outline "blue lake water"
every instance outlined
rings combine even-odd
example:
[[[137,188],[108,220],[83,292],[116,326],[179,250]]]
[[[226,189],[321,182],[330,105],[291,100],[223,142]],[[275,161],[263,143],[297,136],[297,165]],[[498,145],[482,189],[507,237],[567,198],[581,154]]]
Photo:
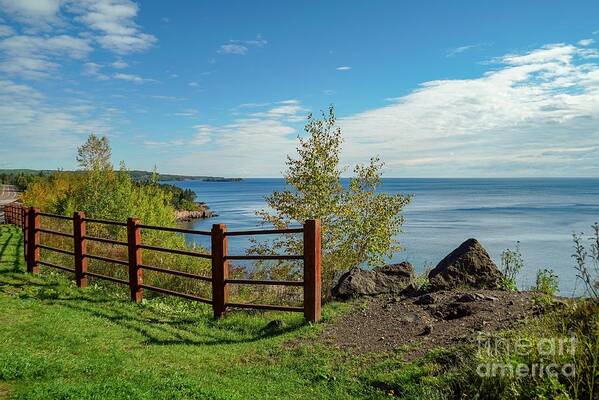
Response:
[[[571,295],[575,287],[575,277],[572,238],[572,232],[590,232],[590,224],[599,221],[599,179],[557,178],[485,179],[393,179],[383,179],[383,192],[413,194],[413,201],[405,210],[404,232],[398,236],[404,250],[394,255],[390,262],[409,260],[419,273],[436,265],[443,257],[467,238],[476,238],[486,247],[494,261],[499,265],[501,252],[507,248],[513,248],[519,240],[526,265],[518,280],[520,288],[527,288],[534,284],[536,271],[540,268],[553,268],[560,276],[560,292],[565,295]],[[239,182],[205,182],[197,181],[169,182],[181,187],[195,190],[199,200],[207,203],[219,216],[211,219],[194,221],[191,225],[194,229],[209,230],[213,223],[226,223],[229,230],[236,230],[260,227],[260,219],[254,213],[265,207],[264,197],[276,190],[281,190],[285,187],[283,179],[246,179]],[[229,244],[229,254],[242,254],[249,243],[245,237],[231,237]],[[207,238],[197,236],[193,239],[199,244],[208,246]]]

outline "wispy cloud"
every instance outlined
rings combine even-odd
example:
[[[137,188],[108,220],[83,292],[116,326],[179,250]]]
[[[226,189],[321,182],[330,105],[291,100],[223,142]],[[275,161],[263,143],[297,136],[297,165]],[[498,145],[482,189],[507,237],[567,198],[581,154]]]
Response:
[[[183,97],[172,96],[164,95],[153,95],[149,97],[159,100],[174,101],[182,101],[187,99]]]
[[[190,108],[185,109],[180,111],[167,114],[169,116],[182,117],[186,117],[190,118],[192,117],[196,117],[199,115],[199,111],[195,109],[191,108]]]
[[[139,10],[135,2],[128,0],[79,0],[75,2],[71,2],[66,5],[67,10],[78,15],[75,19],[88,27],[98,35],[95,38],[102,47],[118,54],[127,54],[144,50],[152,46],[157,40],[153,35],[142,32],[139,26],[134,22]]]
[[[220,55],[221,54],[246,55],[249,51],[249,47],[261,47],[265,46],[268,42],[259,35],[256,39],[252,40],[231,40],[227,43],[221,45],[217,51]]]
[[[12,165],[22,165],[22,155],[26,154],[33,159],[43,159],[52,166],[60,166],[65,157],[70,157],[76,146],[81,143],[89,132],[99,132],[110,135],[113,131],[111,125],[118,117],[108,109],[75,99],[60,100],[53,98],[53,104],[41,93],[30,86],[0,79],[0,130],[3,144],[0,148],[0,159],[8,161]],[[58,164],[52,165],[53,160]]]
[[[61,4],[61,0],[39,0],[35,1],[17,0],[0,0],[0,6],[3,12],[9,15],[19,22],[27,25],[35,30],[43,30],[50,29],[52,25],[60,24],[60,19],[58,14]]]
[[[90,62],[83,64],[83,72],[82,70],[83,75],[88,76],[94,77],[99,80],[106,80],[111,79],[107,75],[101,72],[103,65],[96,63]]]
[[[352,69],[350,66],[340,66],[335,69],[338,71],[348,71]]]
[[[21,34],[16,34],[10,26],[0,23],[0,52],[4,56],[0,66],[1,72],[27,79],[38,79],[55,77],[65,57],[70,59],[83,60],[98,46],[117,54],[122,55],[147,49],[157,40],[154,36],[143,32],[135,22],[139,10],[137,4],[130,0],[0,0],[3,13],[22,25]],[[124,61],[118,60],[110,65],[114,68],[123,68],[127,66]],[[76,34],[65,34],[76,29],[80,32]]]
[[[450,58],[473,49],[479,48],[484,46],[484,44],[472,44],[470,45],[466,45],[457,47],[450,49],[446,52],[446,57]]]
[[[128,64],[122,60],[116,60],[109,65],[112,67],[118,69],[123,69],[128,67]]]
[[[419,89],[406,96],[398,97],[393,104],[340,119],[346,138],[346,159],[361,160],[366,149],[368,154],[379,154],[388,161],[388,170],[390,175],[450,175],[496,175],[599,174],[599,166],[587,153],[583,158],[579,152],[550,152],[561,147],[563,143],[576,143],[576,148],[588,148],[599,140],[599,90],[599,64],[589,62],[596,54],[585,49],[564,43],[546,46],[523,54],[511,54],[498,58],[492,70],[480,77],[473,79],[432,81],[423,83]],[[599,156],[594,148],[594,157]]]
[[[578,40],[578,45],[583,46],[588,46],[594,43],[595,42],[594,39],[589,38],[587,39],[583,39],[579,41]]]
[[[151,147],[164,147],[181,146],[186,144],[187,143],[183,140],[160,141],[158,141],[146,140],[142,143],[146,146]]]
[[[132,82],[136,84],[140,84],[148,82],[155,82],[155,80],[154,79],[146,78],[142,78],[141,76],[133,74],[119,73],[117,73],[111,76],[115,79]]]
[[[60,65],[57,61],[58,58],[83,59],[92,51],[89,40],[77,37],[66,35],[50,36],[52,37],[24,35],[17,35],[8,37],[0,41],[0,51],[5,55],[4,59],[0,64],[0,71],[10,75],[14,75],[29,79],[38,79],[50,77],[50,73],[59,69]]]
[[[223,54],[225,54],[246,55],[248,51],[247,47],[241,44],[229,43],[230,44],[225,44],[221,45],[218,51],[218,53]]]
[[[386,176],[494,176],[599,175],[599,64],[595,50],[587,47],[565,44],[553,44],[522,53],[505,55],[492,60],[487,72],[478,77],[469,79],[448,79],[424,82],[408,95],[391,98],[389,105],[338,118],[344,134],[343,163],[367,162],[369,156],[377,154],[386,160]],[[201,149],[171,158],[168,164],[181,172],[217,168],[223,175],[277,176],[284,165],[285,154],[292,154],[296,144],[295,137],[301,130],[302,119],[308,111],[296,100],[268,104],[263,110],[248,109],[245,114],[240,107],[233,122],[220,125],[196,125],[193,142],[201,145]]]

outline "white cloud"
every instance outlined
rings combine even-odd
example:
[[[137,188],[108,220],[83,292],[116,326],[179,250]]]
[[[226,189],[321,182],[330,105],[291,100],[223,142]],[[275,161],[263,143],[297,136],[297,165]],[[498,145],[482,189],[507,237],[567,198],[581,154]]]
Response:
[[[156,41],[155,36],[143,32],[135,22],[139,9],[136,3],[130,0],[0,0],[0,5],[3,11],[17,21],[29,26],[29,31],[34,32],[40,30],[47,31],[56,27],[61,28],[69,26],[72,21],[67,21],[66,16],[70,14],[74,15],[74,21],[80,23],[87,29],[84,33],[92,36],[94,40],[104,48],[119,54],[126,54],[144,50],[152,46]]]
[[[300,121],[304,120],[308,112],[308,109],[302,106],[300,101],[295,99],[291,99],[278,102],[271,108],[265,111],[253,113],[249,116],[270,119],[284,119],[291,122]]]
[[[124,54],[143,50],[151,46],[157,39],[153,36],[142,32],[135,20],[139,10],[137,4],[130,0],[0,0],[0,4],[4,13],[25,27],[20,30],[26,34],[15,35],[11,26],[0,24],[0,33],[0,51],[4,56],[0,66],[0,71],[10,75],[28,79],[39,79],[60,76],[56,73],[65,58],[80,60],[84,60],[96,44],[118,54]],[[110,65],[114,68],[123,68],[128,65],[120,59]],[[79,27],[78,36],[65,34],[65,33]],[[83,31],[80,25],[76,26],[75,21],[83,24]],[[107,76],[96,75],[100,78],[107,80]],[[86,73],[92,73],[88,65]]]
[[[265,46],[268,42],[259,35],[253,40],[230,40],[228,43],[221,45],[217,51],[218,53],[223,54],[246,55],[249,51],[249,47],[261,47]]]
[[[75,151],[76,146],[81,143],[90,132],[101,132],[105,134],[111,132],[110,123],[113,119],[94,106],[87,103],[75,100],[59,102],[54,98],[55,105],[50,105],[45,97],[38,91],[27,85],[19,84],[9,80],[0,80],[0,129],[2,140],[0,148],[0,159],[8,161],[8,166],[23,165],[23,155],[26,153],[28,165],[42,168],[64,166],[63,162],[65,158],[71,158]]]
[[[429,81],[407,95],[390,98],[391,104],[337,119],[344,135],[343,164],[366,162],[371,155],[379,155],[386,163],[386,176],[599,176],[599,64],[588,49],[566,44],[554,44],[520,54],[511,54],[495,59],[488,72],[476,78]],[[190,153],[181,153],[169,160],[169,167],[179,171],[217,170],[227,176],[278,176],[284,166],[285,155],[293,154],[301,124],[295,118],[306,114],[298,100],[288,100],[284,102],[273,103],[263,110],[240,114],[242,107],[235,108],[236,118],[232,123],[220,125],[196,125],[193,141],[201,148]]]
[[[571,62],[573,57],[578,53],[578,49],[574,45],[558,44],[551,44],[524,54],[509,54],[497,60],[509,65],[537,65],[548,62],[557,62],[567,64]]]
[[[246,46],[238,44],[234,44],[230,43],[231,44],[225,44],[220,46],[218,53],[223,54],[228,54],[243,55],[247,54],[248,50]]]
[[[587,39],[583,39],[578,42],[578,45],[583,46],[588,46],[594,43],[595,42],[594,39],[589,38]]]
[[[469,45],[461,46],[448,50],[446,53],[446,57],[453,57],[457,55],[476,48],[483,46],[482,44],[473,44]]]
[[[182,97],[171,96],[165,95],[152,95],[151,97],[158,100],[175,101],[181,101],[186,99]]]
[[[243,118],[221,126],[199,125],[194,127],[197,133],[190,143],[199,147],[196,151],[190,152],[168,161],[169,168],[182,171],[219,171],[219,174],[227,176],[276,176],[281,172],[278,167],[283,165],[286,153],[292,151],[295,145],[295,129],[287,125],[283,121],[272,119],[250,118]]]
[[[31,79],[38,79],[48,77],[50,72],[57,70],[59,65],[55,60],[60,57],[65,57],[75,59],[84,59],[92,49],[88,40],[76,37],[65,35],[46,37],[26,35],[17,35],[0,40],[0,52],[4,53],[5,58],[0,64],[0,70],[10,75],[16,75]]]
[[[152,147],[164,147],[181,146],[186,144],[184,140],[159,141],[146,140],[143,142],[145,146]]]
[[[28,53],[48,53],[56,55],[65,55],[72,58],[81,59],[85,57],[92,49],[87,40],[80,38],[66,35],[62,35],[51,37],[43,37],[22,35],[20,36],[13,36],[5,39],[0,42],[0,49],[12,55]]]
[[[351,67],[349,66],[340,66],[335,69],[338,71],[347,71],[351,70]]]
[[[191,82],[190,83],[189,81],[188,86],[193,87],[198,87],[199,85],[199,83],[194,81]]]
[[[389,175],[420,175],[439,176],[576,174],[599,173],[599,165],[587,156],[580,158],[580,152],[573,157],[562,151],[559,157],[551,149],[563,147],[565,142],[585,149],[599,140],[599,79],[599,64],[588,64],[588,54],[575,46],[561,44],[551,45],[523,54],[511,54],[498,59],[503,65],[477,79],[431,81],[423,83],[419,89],[406,96],[400,97],[391,105],[338,119],[345,133],[346,159],[353,161],[362,161],[365,154],[380,154],[387,162]],[[589,150],[597,155],[597,148]]]
[[[147,78],[143,78],[138,75],[132,74],[121,73],[117,73],[113,75],[112,74],[113,79],[121,80],[126,81],[132,82],[136,84],[140,84],[148,82],[155,82],[155,80],[153,79]]]
[[[123,69],[128,67],[128,64],[122,60],[117,60],[110,64],[111,66],[112,67],[118,69]]]
[[[199,111],[195,109],[191,108],[189,108],[176,112],[167,114],[168,116],[185,117],[196,117],[199,115]]]
[[[77,0],[68,4],[67,9],[72,12],[79,15],[74,19],[100,34],[95,38],[102,47],[118,54],[125,54],[144,50],[152,46],[157,40],[153,35],[142,32],[139,27],[134,21],[139,11],[137,4],[129,0]]]
[[[0,0],[0,7],[4,13],[9,15],[19,22],[32,26],[38,29],[48,29],[51,24],[55,24],[59,22],[58,14],[61,2],[61,0]]]
[[[101,71],[103,67],[101,64],[90,62],[83,64],[83,69],[82,74],[86,76],[90,76],[100,80],[105,80],[109,79],[109,77],[101,72]]]

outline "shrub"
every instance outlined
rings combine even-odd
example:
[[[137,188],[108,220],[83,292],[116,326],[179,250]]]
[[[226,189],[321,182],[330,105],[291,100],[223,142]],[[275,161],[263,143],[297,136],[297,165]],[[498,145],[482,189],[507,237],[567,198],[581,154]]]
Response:
[[[575,252],[572,256],[576,261],[575,268],[577,272],[577,278],[583,282],[585,289],[585,294],[595,301],[599,301],[599,222],[592,225],[593,232],[589,238],[590,243],[590,250],[588,250],[584,244],[584,233],[577,234],[573,234]]]
[[[350,179],[347,188],[342,184],[341,175],[344,170],[339,164],[342,139],[341,129],[337,127],[333,108],[330,106],[328,114],[323,113],[322,119],[316,119],[309,115],[305,128],[306,138],[299,138],[296,159],[288,155],[285,179],[289,189],[274,193],[266,198],[269,211],[258,212],[265,224],[271,224],[280,229],[314,218],[320,219],[322,226],[322,274],[324,294],[330,289],[335,271],[358,267],[362,262],[380,266],[387,257],[401,248],[395,236],[400,232],[403,221],[402,208],[410,202],[411,197],[377,192],[380,185],[383,163],[374,157],[368,165],[359,165],[354,168],[354,177]],[[297,237],[287,237],[267,244],[256,244],[251,252],[265,253],[283,250],[291,254],[302,254],[302,239]],[[293,272],[298,270],[290,267]]]
[[[141,185],[135,184],[122,162],[119,171],[115,171],[110,163],[110,147],[107,139],[90,135],[87,142],[79,148],[77,159],[83,171],[73,172],[56,172],[47,177],[38,177],[23,195],[24,204],[39,207],[42,211],[70,216],[76,211],[84,211],[88,217],[124,222],[128,217],[136,216],[146,225],[174,226],[175,222],[171,194],[158,185],[155,178]],[[144,252],[144,263],[204,275],[211,269],[209,260],[186,256],[183,263],[181,256],[148,250]],[[170,289],[207,296],[209,292],[209,286],[203,282],[150,271],[145,271],[143,280],[149,284]],[[184,236],[175,233],[153,230],[144,230],[142,234],[144,243],[174,249],[187,249]],[[113,226],[94,223],[88,223],[87,234],[91,236],[103,237],[122,241],[126,241],[126,230],[121,226]],[[88,241],[88,253],[118,259],[127,259],[126,247]],[[90,264],[90,270],[108,275],[126,279],[128,270],[119,266],[94,259]],[[73,261],[71,256],[42,250],[42,258],[48,261],[71,268]],[[47,245],[72,251],[72,240],[54,236],[43,234],[42,242]],[[72,231],[72,222],[47,218],[43,218],[43,224],[47,228],[65,232]]]
[[[504,250],[501,255],[501,271],[503,274],[503,278],[501,284],[502,287],[507,290],[517,290],[516,278],[518,274],[524,266],[523,258],[520,249],[520,242],[517,242],[514,250],[508,249]]]
[[[553,297],[559,288],[559,279],[556,273],[551,269],[537,270],[536,282],[534,290],[548,296]]]

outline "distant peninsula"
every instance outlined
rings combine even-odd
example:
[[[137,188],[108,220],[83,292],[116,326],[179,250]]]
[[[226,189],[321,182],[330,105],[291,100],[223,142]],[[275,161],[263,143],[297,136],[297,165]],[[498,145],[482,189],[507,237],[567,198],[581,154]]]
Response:
[[[231,178],[223,177],[198,175],[200,176],[188,175],[162,174],[158,173],[158,181],[189,181],[194,180],[210,182],[232,182],[241,181],[243,178]],[[24,169],[0,169],[0,176],[8,177],[9,176],[47,176],[59,170],[46,170]],[[149,171],[136,170],[128,171],[134,180],[140,182],[148,181],[152,176],[153,172]],[[71,172],[76,173],[80,171],[64,171],[67,172]]]
[[[158,173],[158,181],[188,181],[195,180],[211,182],[232,182],[241,181],[243,178],[233,178],[210,176],[177,175],[171,174],[162,174]],[[130,173],[133,179],[137,181],[146,181],[150,179],[152,175],[152,172],[137,170],[131,170]]]

